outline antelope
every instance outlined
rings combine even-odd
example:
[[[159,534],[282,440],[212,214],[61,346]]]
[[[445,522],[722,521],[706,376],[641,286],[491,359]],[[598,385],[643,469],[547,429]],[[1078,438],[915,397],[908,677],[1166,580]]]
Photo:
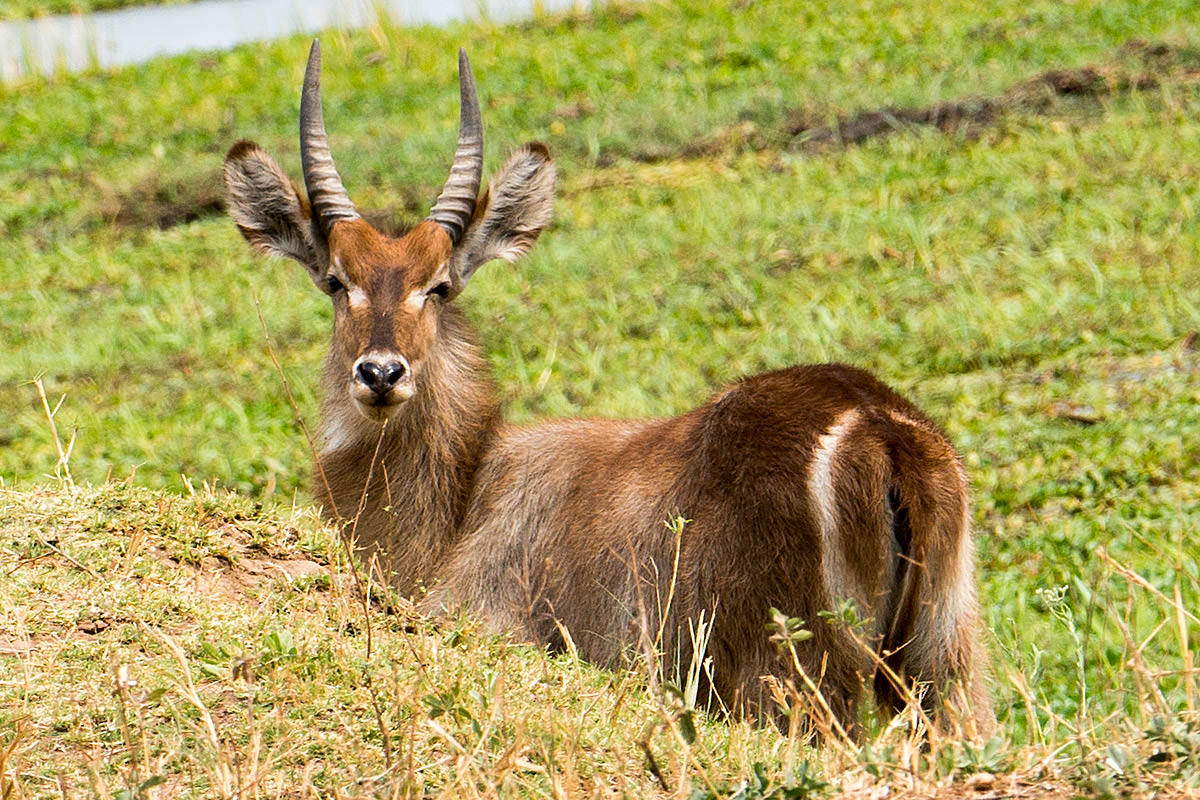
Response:
[[[322,379],[323,399],[315,449],[314,493],[328,519],[342,524],[360,555],[383,566],[392,585],[429,615],[466,611],[489,627],[608,666],[638,654],[650,632],[661,665],[687,671],[702,657],[706,697],[719,708],[763,712],[765,679],[794,680],[797,663],[818,687],[834,720],[850,730],[869,681],[885,714],[899,709],[906,694],[896,679],[967,710],[963,716],[986,730],[991,714],[982,680],[967,481],[958,454],[941,430],[915,406],[865,371],[841,364],[798,366],[744,378],[681,417],[645,420],[573,419],[523,426],[504,424],[488,362],[457,300],[480,266],[496,258],[514,262],[527,253],[551,220],[556,168],[542,143],[517,148],[480,196],[484,142],[476,86],[465,52],[459,52],[460,130],[450,174],[428,217],[395,238],[365,222],[348,195],[331,156],[320,96],[321,48],[314,40],[304,76],[300,110],[300,151],[307,199],[259,145],[242,139],[231,148],[223,164],[230,215],[256,251],[295,259],[333,303],[333,333]],[[804,620],[811,637],[796,646],[794,661],[769,638],[769,610]],[[821,618],[848,602],[860,619],[857,631]],[[688,637],[707,620],[707,649],[700,653]]]

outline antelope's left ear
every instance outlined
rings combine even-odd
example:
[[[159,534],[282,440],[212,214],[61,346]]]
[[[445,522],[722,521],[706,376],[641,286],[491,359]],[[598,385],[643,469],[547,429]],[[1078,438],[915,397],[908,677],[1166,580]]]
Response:
[[[541,143],[531,142],[518,149],[492,180],[476,207],[472,220],[451,258],[450,268],[453,295],[460,293],[478,267],[497,257],[512,262],[527,253],[552,218],[555,168],[547,149]]]

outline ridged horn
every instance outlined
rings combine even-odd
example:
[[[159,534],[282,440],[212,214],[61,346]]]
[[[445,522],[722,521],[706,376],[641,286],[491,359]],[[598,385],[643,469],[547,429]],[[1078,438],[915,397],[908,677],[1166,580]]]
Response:
[[[460,132],[454,160],[449,176],[428,217],[442,226],[450,236],[452,243],[457,244],[474,213],[481,180],[483,163],[483,139],[481,117],[475,83],[465,50],[459,49],[460,102]]]
[[[360,218],[359,214],[350,200],[332,159],[323,117],[320,90],[321,56],[319,41],[314,40],[310,50],[302,91],[300,115],[300,151],[305,185],[309,200],[321,231],[327,236],[334,222]]]

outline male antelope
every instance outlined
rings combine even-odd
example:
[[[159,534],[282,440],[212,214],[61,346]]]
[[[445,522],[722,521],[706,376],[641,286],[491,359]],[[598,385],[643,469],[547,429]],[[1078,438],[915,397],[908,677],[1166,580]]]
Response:
[[[460,52],[461,123],[458,145],[448,181],[427,218],[397,239],[376,232],[351,203],[330,155],[320,98],[320,50],[314,41],[301,94],[300,143],[307,202],[272,159],[252,141],[237,142],[224,165],[231,216],[254,249],[298,260],[334,304],[334,331],[326,366],[314,492],[330,518],[347,523],[364,555],[381,563],[400,592],[419,596],[423,609],[465,608],[487,622],[552,647],[566,647],[566,635],[586,659],[608,664],[652,638],[675,667],[686,670],[692,651],[688,630],[703,614],[713,622],[706,655],[711,659],[711,690],[721,704],[755,707],[762,696],[762,676],[797,677],[765,630],[770,606],[806,621],[813,637],[800,646],[800,660],[842,722],[851,726],[864,681],[874,676],[876,699],[893,707],[901,697],[857,635],[818,616],[851,600],[869,625],[864,638],[895,673],[974,704],[976,720],[986,725],[990,712],[975,666],[977,617],[966,479],[952,444],[918,409],[870,375],[842,364],[794,367],[741,380],[687,415],[661,420],[566,420],[519,428],[503,425],[487,363],[457,300],[480,265],[498,257],[513,262],[528,251],[551,218],[555,170],[545,146],[531,142],[516,151],[478,199],[484,149],[476,89],[466,56]],[[663,523],[676,516],[689,520],[678,535]]]

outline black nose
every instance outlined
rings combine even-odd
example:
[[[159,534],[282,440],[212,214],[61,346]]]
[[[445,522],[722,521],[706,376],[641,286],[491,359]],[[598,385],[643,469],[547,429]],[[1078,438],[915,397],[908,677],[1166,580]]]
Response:
[[[404,376],[406,372],[406,367],[404,363],[397,361],[392,361],[382,364],[371,361],[363,361],[358,364],[356,371],[357,379],[378,395],[384,395],[391,391]]]

